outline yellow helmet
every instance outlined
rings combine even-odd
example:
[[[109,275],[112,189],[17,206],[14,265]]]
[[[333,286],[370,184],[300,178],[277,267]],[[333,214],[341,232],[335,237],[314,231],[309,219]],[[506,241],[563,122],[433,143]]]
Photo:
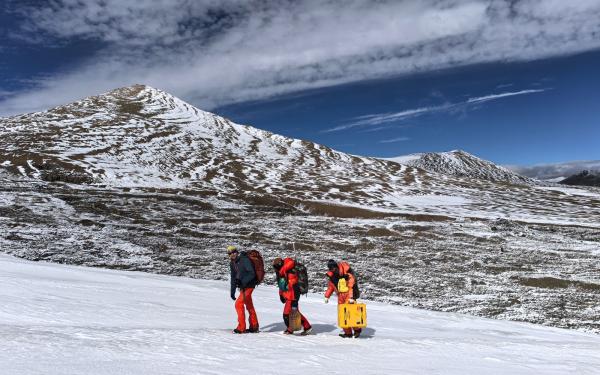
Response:
[[[225,249],[227,249],[227,253],[230,254],[236,252],[237,252],[237,250],[236,246],[230,245]]]

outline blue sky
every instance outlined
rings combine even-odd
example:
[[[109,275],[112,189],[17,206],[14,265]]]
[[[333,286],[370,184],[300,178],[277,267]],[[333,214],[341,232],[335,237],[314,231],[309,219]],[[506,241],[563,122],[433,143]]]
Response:
[[[410,153],[462,149],[484,158],[503,164],[527,165],[559,162],[567,160],[594,160],[600,158],[600,75],[596,73],[600,62],[600,51],[567,57],[546,59],[523,63],[507,63],[485,64],[364,82],[317,90],[269,101],[243,103],[217,108],[216,111],[242,123],[261,124],[266,128],[280,134],[318,141],[337,149],[356,154],[388,157]],[[395,114],[419,109],[426,109],[416,115],[400,116],[394,121],[356,126],[335,131],[330,130],[356,124],[359,117],[375,114]],[[470,104],[465,103],[476,98],[488,100]]]
[[[0,117],[39,110],[135,83],[145,83],[171,93],[199,107],[228,117],[235,121],[296,138],[308,139],[353,154],[388,157],[416,152],[464,150],[497,163],[524,165],[600,159],[600,79],[596,69],[600,64],[600,2],[593,0],[518,0],[378,1],[357,0],[251,1],[232,0],[212,1],[168,0],[141,2],[130,0],[88,0],[22,1],[6,0],[0,8]]]

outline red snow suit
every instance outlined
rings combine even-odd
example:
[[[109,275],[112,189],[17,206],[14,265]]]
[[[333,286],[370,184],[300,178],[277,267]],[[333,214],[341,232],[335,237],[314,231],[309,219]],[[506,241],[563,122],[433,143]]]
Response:
[[[279,290],[280,299],[285,303],[283,314],[284,321],[287,327],[289,327],[289,314],[291,313],[292,307],[298,309],[298,303],[300,295],[297,285],[298,281],[298,276],[290,271],[295,267],[295,261],[291,258],[285,258],[282,266],[278,273],[278,277],[286,279],[287,283],[287,290]],[[304,329],[307,330],[311,328],[309,321],[300,312],[301,319],[301,323]]]

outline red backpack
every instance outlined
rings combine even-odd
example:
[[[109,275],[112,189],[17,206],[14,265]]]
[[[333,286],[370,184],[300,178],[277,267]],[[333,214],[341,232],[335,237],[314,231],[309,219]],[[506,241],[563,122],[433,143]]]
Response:
[[[257,282],[255,283],[258,285],[263,281],[265,273],[264,266],[264,262],[262,257],[259,251],[255,250],[250,250],[245,253],[246,255],[251,261],[254,267]]]

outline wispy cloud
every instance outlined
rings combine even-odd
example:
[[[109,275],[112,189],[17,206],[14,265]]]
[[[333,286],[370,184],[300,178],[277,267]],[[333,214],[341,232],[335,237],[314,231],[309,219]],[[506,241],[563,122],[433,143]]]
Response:
[[[406,137],[397,137],[399,138],[395,138],[383,140],[379,141],[379,143],[390,143],[401,142],[410,140],[410,138]]]
[[[509,92],[498,94],[494,94],[480,97],[472,98],[468,99],[465,104],[473,104],[496,100],[508,97],[528,94],[539,93],[549,90],[547,89],[532,89],[530,90],[525,90],[514,92]]]
[[[386,125],[375,127],[371,127],[360,130],[359,133],[370,133],[379,131],[384,130],[392,129],[407,128],[413,125],[408,125],[388,124]]]
[[[381,125],[381,124],[394,122],[416,117],[432,112],[439,111],[443,109],[447,109],[452,105],[442,105],[440,106],[432,106],[406,110],[394,113],[383,113],[373,114],[356,117],[351,122],[328,129],[327,129],[322,132],[332,132],[344,130],[357,127]]]
[[[600,48],[600,26],[595,15],[600,14],[600,3],[596,0],[447,0],[378,1],[364,0],[300,0],[296,1],[248,0],[162,0],[148,1],[126,0],[55,0],[49,3],[10,1],[11,11],[19,11],[25,20],[11,35],[21,40],[24,47],[33,43],[64,45],[77,40],[84,40],[98,48],[88,59],[50,76],[32,77],[36,81],[31,89],[15,92],[9,98],[0,100],[0,116],[40,109],[134,83],[145,83],[168,91],[205,109],[228,103],[266,98],[306,89],[469,64],[498,61],[521,61],[575,53]]]
[[[405,110],[394,113],[382,113],[365,115],[354,118],[351,122],[325,130],[324,132],[332,132],[350,129],[352,128],[373,126],[401,121],[409,118],[413,118],[437,112],[456,111],[467,107],[473,105],[514,96],[545,92],[550,89],[532,89],[513,92],[506,92],[497,94],[493,94],[479,97],[470,98],[465,101],[456,103],[448,103],[440,105]]]

